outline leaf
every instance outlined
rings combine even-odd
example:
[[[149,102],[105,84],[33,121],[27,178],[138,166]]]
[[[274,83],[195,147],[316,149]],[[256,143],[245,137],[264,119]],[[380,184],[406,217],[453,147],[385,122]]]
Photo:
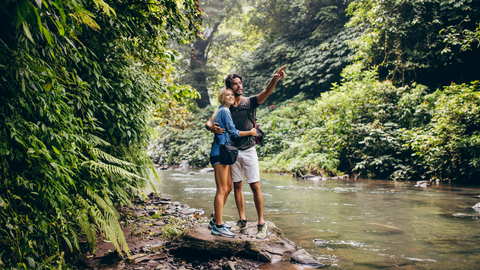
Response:
[[[56,154],[60,154],[60,151],[57,150],[57,147],[56,149],[53,145],[52,148]]]
[[[30,267],[30,268],[34,268],[35,266],[35,262],[33,258],[29,257],[26,258],[28,263]]]
[[[63,22],[66,23],[66,17],[65,12],[62,5],[63,1],[62,3],[63,0],[59,0],[51,2],[59,11]]]
[[[52,79],[48,79],[46,84],[44,86],[45,90],[50,91],[52,87],[53,83]]]
[[[60,35],[63,36],[65,35],[65,30],[61,22],[57,20],[52,19],[57,27],[58,30]]]
[[[35,43],[33,39],[30,31],[28,26],[26,22],[24,22],[26,21],[22,22],[22,24],[24,31],[27,36],[27,37],[31,42],[35,44]]]
[[[40,72],[44,72],[47,71],[47,68],[40,66],[32,66],[31,68],[36,71]]]
[[[54,47],[52,35],[51,37],[51,34],[46,27],[42,25],[41,27],[42,31],[42,32],[44,35],[46,39],[51,47]]]

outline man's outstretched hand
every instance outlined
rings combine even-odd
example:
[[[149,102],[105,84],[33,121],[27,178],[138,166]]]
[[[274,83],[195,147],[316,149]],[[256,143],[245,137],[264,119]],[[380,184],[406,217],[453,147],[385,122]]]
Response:
[[[219,135],[223,133],[224,133],[225,129],[221,128],[218,123],[214,123],[212,127],[211,125],[211,132],[213,132],[215,134]]]
[[[274,74],[274,78],[280,79],[284,79],[286,74],[285,73],[284,68],[285,70],[286,66],[283,66],[281,69]]]

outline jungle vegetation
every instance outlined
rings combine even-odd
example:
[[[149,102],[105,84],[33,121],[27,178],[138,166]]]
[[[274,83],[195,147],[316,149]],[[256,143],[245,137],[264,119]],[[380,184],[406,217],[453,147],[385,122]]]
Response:
[[[201,13],[197,1],[191,0],[180,1],[80,0],[22,0],[18,1],[2,0],[0,7],[0,150],[0,269],[44,269],[68,267],[81,252],[94,251],[98,236],[112,242],[119,253],[129,253],[119,222],[118,206],[131,204],[132,194],[141,195],[139,188],[150,182],[148,178],[153,166],[145,151],[150,139],[149,123],[154,115],[161,117],[175,111],[183,111],[175,104],[187,97],[196,97],[197,93],[190,87],[174,84],[170,76],[175,60],[175,52],[167,47],[169,39],[181,43],[192,42],[200,29]]]
[[[325,175],[356,174],[362,177],[401,180],[433,180],[478,183],[480,179],[480,157],[479,74],[476,66],[480,59],[480,1],[476,0],[339,1],[331,0],[320,1],[308,0],[258,0],[242,2],[242,9],[238,9],[234,17],[224,17],[217,33],[227,36],[211,43],[209,69],[212,73],[208,79],[211,98],[223,84],[223,78],[227,73],[238,72],[244,76],[244,96],[257,94],[263,89],[277,69],[286,64],[287,77],[278,84],[274,92],[258,110],[258,122],[266,133],[265,142],[257,146],[262,170],[272,172],[290,172],[297,175],[312,173]],[[208,166],[208,155],[213,136],[202,127],[214,108],[199,109],[193,106],[189,129],[183,130],[171,125],[158,128],[155,139],[150,148],[149,154],[154,162],[174,164],[187,159],[195,166]],[[180,67],[182,76],[188,76],[190,71]]]

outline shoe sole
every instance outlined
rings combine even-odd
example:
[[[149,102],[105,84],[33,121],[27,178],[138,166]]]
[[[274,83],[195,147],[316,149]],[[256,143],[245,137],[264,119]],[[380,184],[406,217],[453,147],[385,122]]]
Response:
[[[247,227],[246,226],[244,227],[243,227],[237,230],[235,229],[230,229],[230,231],[235,232],[239,232],[243,229]]]
[[[236,237],[234,236],[236,235],[226,235],[221,233],[217,233],[212,231],[211,233],[212,235],[221,236],[232,238]]]
[[[212,230],[214,225],[211,225],[209,222],[209,225],[206,227],[210,230]],[[227,225],[226,228],[230,230],[231,228],[232,227]]]

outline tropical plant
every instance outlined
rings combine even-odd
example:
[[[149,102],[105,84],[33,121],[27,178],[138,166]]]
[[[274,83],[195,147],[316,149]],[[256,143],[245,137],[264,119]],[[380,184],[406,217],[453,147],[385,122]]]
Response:
[[[152,108],[155,104],[163,102],[168,90],[180,91],[186,95],[196,95],[187,88],[181,88],[161,78],[167,75],[174,60],[174,53],[166,48],[167,38],[174,38],[182,42],[190,41],[197,30],[200,14],[195,1],[152,1],[145,3],[130,1],[4,1],[0,7],[0,79],[0,115],[3,120],[0,124],[0,187],[0,268],[41,268],[60,267],[74,259],[73,254],[81,248],[83,236],[88,241],[92,250],[99,235],[109,239],[118,251],[130,254],[118,222],[117,205],[130,204],[131,195],[139,192],[139,187],[145,185],[151,165],[144,152],[149,136],[147,126]]]
[[[415,82],[426,85],[431,89],[448,85],[452,82],[465,83],[478,79],[475,69],[479,60],[479,48],[478,37],[475,37],[480,21],[480,0],[450,0],[446,1],[430,0],[384,1],[354,1],[349,2],[348,12],[352,17],[348,25],[358,27],[361,33],[352,43],[357,50],[356,58],[364,63],[368,67],[378,67],[380,77],[392,81],[396,85],[407,85]]]

